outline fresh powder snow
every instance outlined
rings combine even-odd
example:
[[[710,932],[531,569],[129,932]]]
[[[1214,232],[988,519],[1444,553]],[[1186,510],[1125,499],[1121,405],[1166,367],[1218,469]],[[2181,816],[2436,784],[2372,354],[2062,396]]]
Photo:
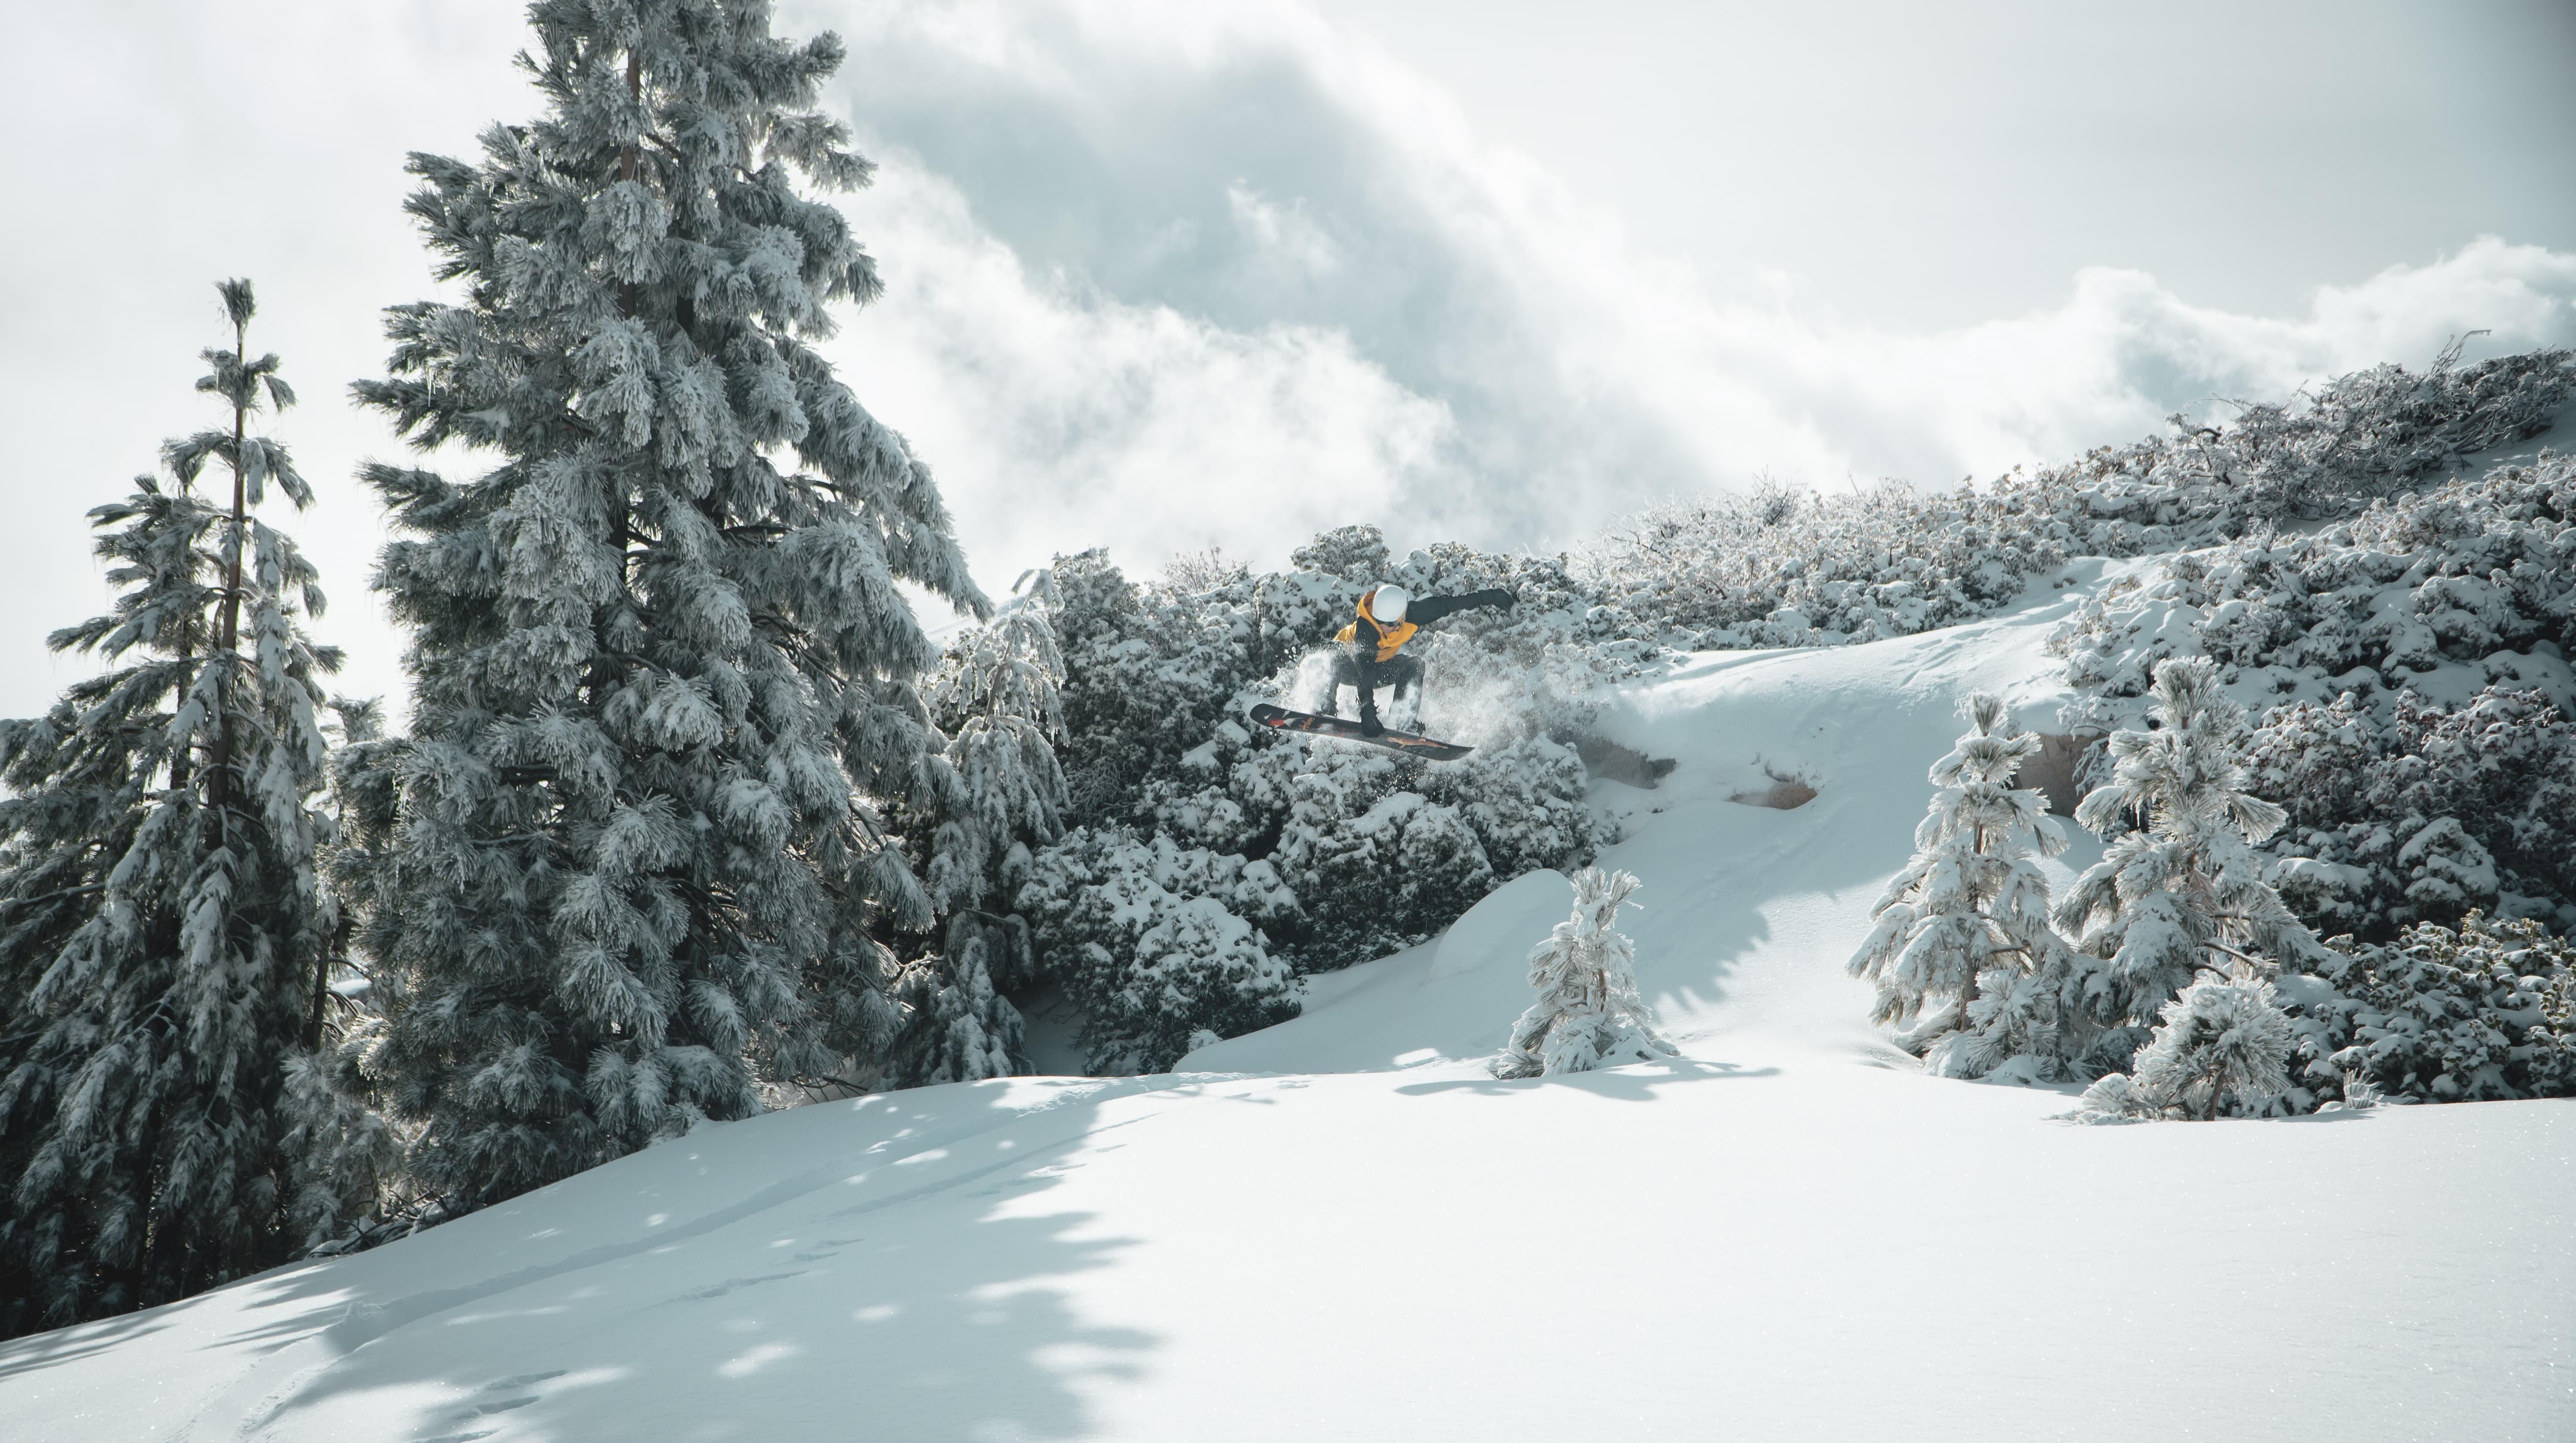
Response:
[[[0,1438],[37,1440],[933,1440],[2048,1439],[2568,1439],[2576,1425],[2576,1110],[2557,1100],[2375,1109],[2202,1125],[2085,1126],[2063,1121],[2077,1090],[1932,1079],[1867,1023],[1873,988],[1845,972],[1930,796],[1925,770],[1952,746],[1961,696],[1991,691],[2024,728],[2048,731],[2066,694],[2049,631],[2132,562],[2081,561],[1999,616],[1861,646],[1702,655],[1622,689],[1604,727],[1618,742],[1681,764],[1655,791],[1597,782],[1590,799],[1624,834],[1599,860],[1644,882],[1622,919],[1642,997],[1679,1058],[1509,1082],[1487,1068],[1531,994],[1525,958],[1571,905],[1563,877],[1540,874],[1494,893],[1442,940],[1308,981],[1296,1020],[1193,1050],[1170,1075],[991,1079],[837,1101],[697,1130],[377,1251],[290,1266],[169,1306],[0,1345]],[[2065,856],[2036,860],[2059,893],[2102,849],[2079,832]],[[1798,806],[1747,804],[1782,777],[1813,792]]]

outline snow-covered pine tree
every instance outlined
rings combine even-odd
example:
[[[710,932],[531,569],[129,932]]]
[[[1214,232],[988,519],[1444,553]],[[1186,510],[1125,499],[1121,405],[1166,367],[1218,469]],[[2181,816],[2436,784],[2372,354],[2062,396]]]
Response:
[[[951,931],[947,948],[903,966],[893,989],[894,1000],[904,1011],[903,1025],[875,1079],[883,1087],[905,1087],[1024,1074],[1031,1070],[1025,1051],[1025,1022],[1016,1007],[997,991],[987,960],[990,934],[970,926]]]
[[[924,881],[947,923],[943,947],[907,966],[898,992],[908,1017],[886,1067],[886,1079],[899,1087],[1026,1072],[1023,1019],[999,988],[1026,984],[1032,965],[1029,928],[1009,903],[1033,872],[1032,850],[1061,838],[1068,791],[1054,748],[1065,736],[1060,694],[1065,668],[1050,614],[1057,598],[1052,570],[1030,571],[992,622],[965,637],[930,690],[933,717],[951,732],[942,756],[953,782],[937,789],[936,824]]]
[[[1588,867],[1573,875],[1574,909],[1530,955],[1530,979],[1538,997],[1515,1024],[1503,1054],[1491,1065],[1496,1077],[1519,1078],[1591,1070],[1622,1063],[1678,1055],[1678,1049],[1654,1030],[1634,980],[1634,943],[1616,930],[1617,913],[1642,884],[1629,872]]]
[[[1027,880],[1030,850],[1061,838],[1067,785],[1054,748],[1066,735],[1060,694],[1065,666],[1051,618],[1056,596],[1053,572],[1039,569],[1023,577],[1017,594],[988,625],[968,634],[931,689],[932,715],[951,732],[942,755],[959,783],[941,808],[924,879],[942,913],[1004,911],[1009,894]]]
[[[1899,1028],[1899,1041],[1937,1074],[1978,1078],[2016,1057],[2040,1080],[2062,1079],[2087,1040],[2079,972],[2072,954],[2049,920],[2048,884],[2030,857],[2062,852],[2068,841],[2041,791],[2011,786],[2023,762],[2041,747],[2037,735],[2008,731],[2000,698],[1979,692],[1960,707],[1971,727],[1929,771],[1937,790],[1916,833],[1916,852],[1879,899],[1874,932],[1848,963],[1851,973],[1877,983],[1873,1022]]]
[[[738,0],[539,0],[528,9],[539,43],[525,62],[548,106],[536,122],[487,130],[479,163],[415,154],[412,211],[462,301],[392,308],[390,376],[355,388],[421,450],[456,445],[498,454],[498,464],[471,482],[384,465],[366,471],[408,536],[386,549],[378,582],[416,638],[407,660],[415,689],[392,877],[359,930],[386,1029],[375,1058],[399,1115],[421,1128],[410,1170],[450,1207],[473,1207],[553,1180],[709,1118],[757,1111],[762,1080],[826,1074],[882,1052],[900,1026],[884,933],[928,931],[935,910],[869,799],[921,798],[931,784],[932,731],[914,681],[939,659],[896,584],[909,581],[981,617],[989,607],[971,581],[928,468],[850,394],[808,342],[832,331],[831,302],[872,300],[881,283],[842,215],[793,182],[854,189],[871,173],[815,98],[844,53],[834,35],[796,44],[771,35],[769,5]]]
[[[2175,658],[2156,665],[2150,731],[2115,731],[2108,742],[2115,775],[2078,805],[2077,821],[2095,832],[2108,832],[2122,812],[2147,824],[2114,840],[2103,859],[2081,875],[2055,913],[2059,926],[2079,935],[2078,950],[2103,962],[2086,983],[2097,1021],[2112,1029],[2097,1056],[2114,1063],[2200,970],[2223,958],[2257,971],[2285,964],[2303,968],[2326,959],[2325,951],[2267,884],[2252,845],[2269,837],[2286,819],[2283,809],[2246,792],[2246,713],[2219,689],[2216,664],[2205,658]]]
[[[128,498],[91,511],[116,601],[110,613],[52,634],[52,649],[96,654],[109,669],[72,685],[45,717],[0,723],[0,1066],[0,1334],[157,1304],[283,1260],[291,1243],[283,1218],[292,1160],[282,1078],[313,1017],[332,919],[316,880],[315,853],[327,825],[312,804],[323,778],[319,680],[340,658],[306,638],[298,616],[322,610],[317,575],[290,539],[257,515],[272,485],[300,509],[313,498],[282,444],[251,429],[259,413],[293,404],[275,356],[246,353],[253,289],[240,279],[218,285],[235,346],[203,353],[211,371],[197,385],[226,404],[226,423],[165,445],[169,482],[143,475]]]

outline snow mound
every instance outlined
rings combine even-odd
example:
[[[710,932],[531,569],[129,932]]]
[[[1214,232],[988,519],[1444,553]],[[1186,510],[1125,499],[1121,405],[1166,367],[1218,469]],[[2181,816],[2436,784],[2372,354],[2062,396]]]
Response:
[[[1770,774],[1769,787],[1739,791],[1731,794],[1728,800],[1737,804],[1764,807],[1776,810],[1793,810],[1815,799],[1818,789],[1806,779],[1795,775]]]
[[[1568,915],[1573,902],[1573,888],[1564,873],[1544,868],[1521,876],[1490,893],[1453,925],[1436,944],[1429,974],[1435,980],[1494,963],[1525,964],[1530,948],[1546,937],[1550,928]]]

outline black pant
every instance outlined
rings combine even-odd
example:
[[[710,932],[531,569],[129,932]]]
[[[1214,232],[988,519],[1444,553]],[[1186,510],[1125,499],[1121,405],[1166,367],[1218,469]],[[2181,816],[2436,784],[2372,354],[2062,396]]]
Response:
[[[1341,687],[1350,686],[1358,690],[1360,718],[1364,720],[1373,719],[1376,711],[1375,692],[1379,686],[1393,686],[1395,700],[1400,702],[1421,682],[1423,671],[1419,659],[1401,654],[1384,663],[1346,649],[1335,654],[1330,679],[1331,690],[1328,710],[1338,715]]]

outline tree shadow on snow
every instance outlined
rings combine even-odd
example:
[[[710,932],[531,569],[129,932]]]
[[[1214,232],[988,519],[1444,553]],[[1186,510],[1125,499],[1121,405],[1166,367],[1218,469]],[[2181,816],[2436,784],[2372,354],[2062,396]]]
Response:
[[[1055,1097],[1030,1107],[1027,1089],[1051,1080],[947,1086],[826,1104],[709,1128],[365,1255],[280,1270],[233,1286],[259,1295],[234,1311],[257,1321],[205,1342],[256,1359],[190,1429],[201,1435],[381,1437],[450,1443],[528,1428],[563,1437],[752,1438],[861,1435],[909,1440],[1058,1439],[1093,1433],[1085,1383],[1134,1376],[1155,1335],[1083,1320],[1063,1279],[1112,1265],[1133,1241],[1099,1233],[1092,1212],[1039,1210],[1031,1203],[1087,1163],[1102,1103],[1171,1088],[1171,1079],[1064,1080]],[[0,1357],[32,1369],[129,1340],[76,1330],[23,1341]],[[784,1162],[807,1170],[747,1194],[722,1180]],[[187,1303],[139,1317],[183,1324]]]
[[[161,1331],[169,1324],[169,1310],[165,1307],[80,1324],[0,1342],[0,1380],[33,1373],[109,1351]]]
[[[1480,1094],[1511,1095],[1539,1087],[1566,1087],[1617,1100],[1654,1101],[1657,1088],[1724,1079],[1751,1079],[1778,1076],[1780,1069],[1768,1066],[1756,1068],[1689,1058],[1676,1058],[1657,1062],[1628,1064],[1610,1069],[1522,1079],[1456,1078],[1399,1086],[1392,1090],[1399,1095],[1426,1095],[1463,1091]]]

